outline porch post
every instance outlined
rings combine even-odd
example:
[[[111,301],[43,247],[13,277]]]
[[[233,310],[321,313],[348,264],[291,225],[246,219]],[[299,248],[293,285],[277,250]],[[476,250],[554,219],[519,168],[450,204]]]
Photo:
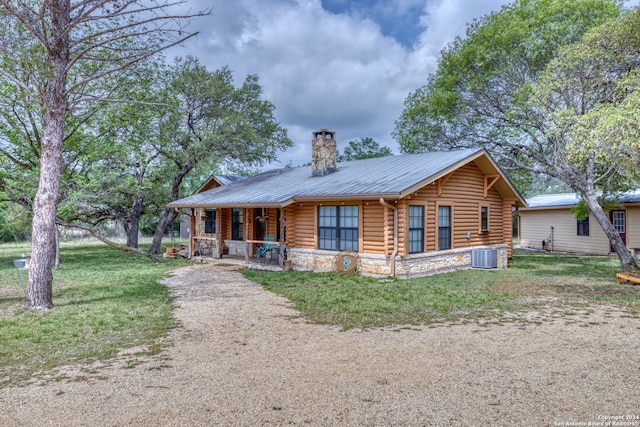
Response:
[[[244,207],[243,211],[244,231],[243,235],[243,239],[245,243],[245,261],[248,265],[249,261],[249,243],[246,241],[249,240],[249,209]]]
[[[222,255],[221,234],[221,212],[220,210],[216,208],[215,211],[216,223],[215,221],[216,232],[215,237],[216,235],[215,245],[216,243],[216,255],[217,259],[222,259]]]
[[[190,225],[190,235],[189,250],[188,257],[190,260],[193,256],[195,252],[196,229],[196,225],[195,208],[191,208]]]
[[[278,259],[278,263],[281,268],[285,267],[284,266],[284,260],[285,240],[286,208],[278,208],[280,213],[280,233]]]

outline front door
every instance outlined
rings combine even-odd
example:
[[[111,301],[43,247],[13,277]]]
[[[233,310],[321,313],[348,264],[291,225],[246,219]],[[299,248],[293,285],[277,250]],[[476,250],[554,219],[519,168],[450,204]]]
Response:
[[[610,214],[610,219],[613,226],[620,236],[622,241],[626,246],[626,225],[625,210],[613,210]],[[615,248],[611,247],[611,252],[615,252]]]
[[[254,240],[264,240],[266,233],[267,224],[268,218],[266,215],[266,209],[262,208],[256,208],[254,211],[255,215],[255,219]]]

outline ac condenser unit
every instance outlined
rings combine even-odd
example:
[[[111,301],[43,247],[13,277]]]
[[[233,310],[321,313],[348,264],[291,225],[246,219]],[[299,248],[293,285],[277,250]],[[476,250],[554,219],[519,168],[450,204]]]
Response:
[[[472,249],[472,268],[493,269],[497,268],[498,264],[498,253],[497,249]]]

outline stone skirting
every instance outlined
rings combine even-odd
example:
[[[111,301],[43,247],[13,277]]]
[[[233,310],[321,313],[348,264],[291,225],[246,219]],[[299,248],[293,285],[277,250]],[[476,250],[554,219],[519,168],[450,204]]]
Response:
[[[402,257],[396,257],[396,277],[402,278],[417,277],[471,268],[471,255],[472,249],[492,248],[498,250],[498,269],[508,268],[507,244],[499,245],[457,249],[442,251],[436,251],[410,255]],[[322,272],[327,271],[332,271],[332,263],[337,252],[321,250],[298,249],[292,248],[288,250],[288,259],[291,260],[293,270]],[[391,267],[390,258],[382,255],[360,253],[360,266],[359,271],[364,275],[385,277],[391,275]]]
[[[232,255],[243,256],[245,255],[245,247],[246,243],[244,241],[236,240],[224,240],[224,244],[227,249],[228,247],[228,255]]]

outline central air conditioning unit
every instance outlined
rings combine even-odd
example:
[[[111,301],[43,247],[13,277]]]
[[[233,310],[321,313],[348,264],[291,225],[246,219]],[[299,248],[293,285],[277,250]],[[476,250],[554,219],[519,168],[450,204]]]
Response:
[[[492,269],[496,269],[498,265],[498,253],[497,249],[472,249],[472,268]]]

